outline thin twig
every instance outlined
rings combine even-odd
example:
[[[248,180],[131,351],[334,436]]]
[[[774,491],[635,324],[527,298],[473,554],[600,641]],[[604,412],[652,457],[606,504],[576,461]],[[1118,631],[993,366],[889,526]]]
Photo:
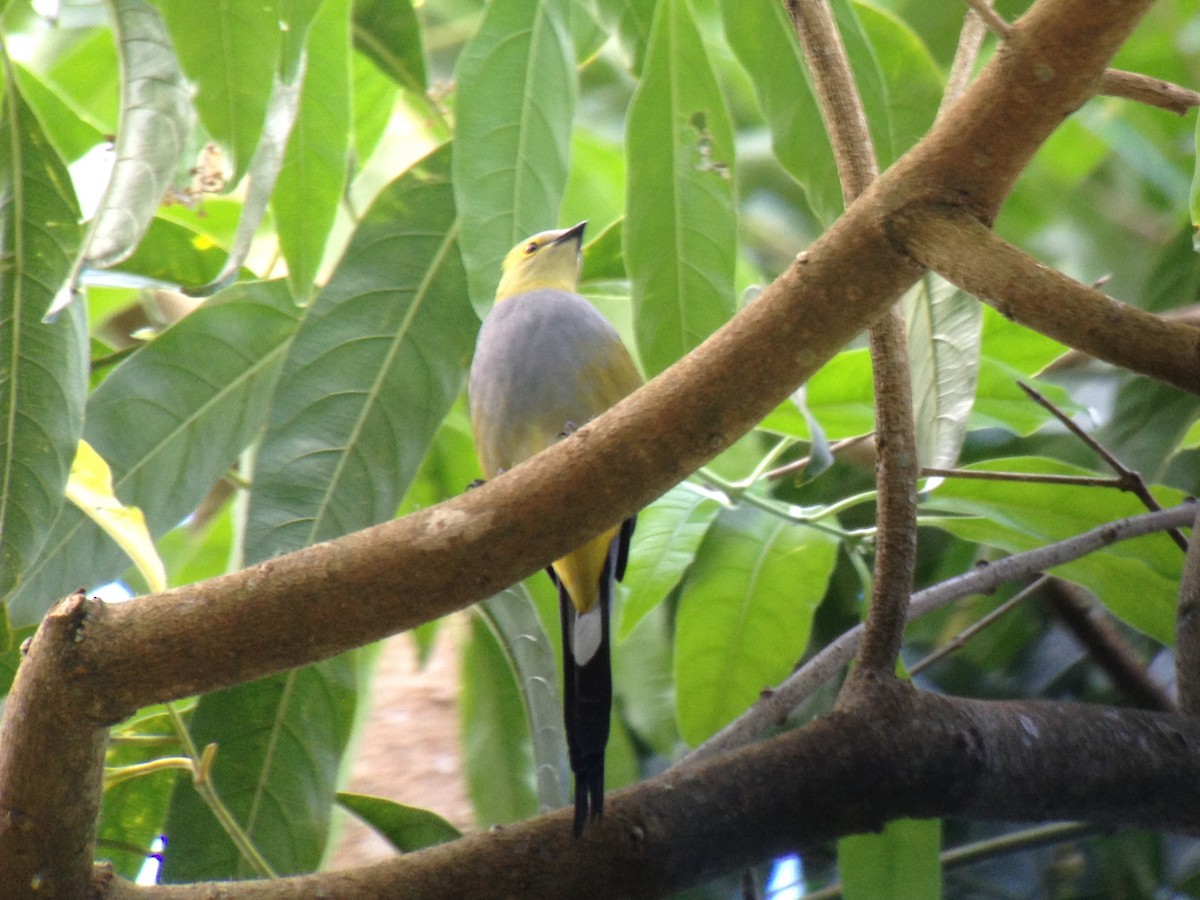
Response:
[[[1050,577],[1041,598],[1086,649],[1092,658],[1119,689],[1141,708],[1165,711],[1175,711],[1175,703],[1168,693],[1151,678],[1141,657],[1098,607],[1092,595],[1085,589],[1062,579]]]
[[[1042,394],[1024,382],[1018,381],[1018,386],[1032,399],[1053,415],[1059,422],[1096,453],[1111,468],[1117,473],[1123,489],[1133,493],[1150,510],[1161,510],[1162,506],[1150,492],[1141,474],[1125,466],[1116,456],[1103,446]],[[1188,542],[1177,528],[1168,531],[1171,537],[1185,553],[1188,549]]]
[[[992,0],[963,0],[984,22],[990,31],[1001,38],[1006,38],[1011,30],[1010,24],[997,13],[993,7]]]
[[[766,472],[763,477],[767,480],[776,480],[787,476],[795,472],[803,470],[812,462],[811,454],[802,458],[798,459]],[[856,445],[873,438],[876,433],[872,431],[865,434],[839,440],[829,446],[829,453],[834,454],[842,450]]]
[[[909,668],[909,674],[914,677],[938,661],[962,648],[971,639],[1015,608],[1047,583],[1048,576],[1043,575],[976,622],[961,631],[955,636]]]
[[[1190,502],[1163,511],[1143,514],[1105,524],[1069,539],[986,563],[967,572],[914,594],[908,612],[908,620],[912,621],[963,597],[988,592],[1007,582],[1031,577],[1056,566],[1078,559],[1113,543],[1192,523],[1198,510],[1196,504]],[[686,764],[751,743],[766,733],[783,725],[789,715],[827,681],[837,675],[856,653],[864,627],[860,625],[847,631],[820,651],[776,688],[764,692],[757,703],[678,763]]]
[[[1124,488],[1124,482],[1118,478],[1095,476],[1083,476],[1046,473],[1031,473],[927,467],[922,467],[921,472],[922,477],[934,477],[1055,484],[1080,486]]]
[[[1191,540],[1181,578],[1176,620],[1176,680],[1179,706],[1181,711],[1193,715],[1200,713],[1200,512],[1193,525]]]
[[[981,49],[983,40],[987,33],[987,25],[983,18],[972,9],[968,9],[965,16],[954,58],[947,79],[946,85],[937,115],[940,117],[965,90],[969,82]]]
[[[1099,92],[1105,95],[1127,99],[1173,112],[1181,116],[1185,115],[1192,109],[1200,105],[1200,93],[1164,80],[1136,73],[1108,68],[1102,76]]]
[[[1041,825],[945,850],[938,855],[942,869],[960,867],[1015,853],[1102,833],[1106,830],[1090,823],[1065,822]],[[804,895],[800,900],[835,900],[844,894],[843,884],[837,883]]]

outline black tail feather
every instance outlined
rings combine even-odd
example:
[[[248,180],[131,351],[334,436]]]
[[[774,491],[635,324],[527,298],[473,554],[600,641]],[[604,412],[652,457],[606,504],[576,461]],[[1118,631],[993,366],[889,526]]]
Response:
[[[570,765],[575,779],[574,835],[579,838],[589,820],[601,818],[603,813],[605,750],[609,734],[612,694],[610,659],[610,621],[613,571],[618,551],[618,540],[614,542],[602,574],[599,597],[602,619],[602,635],[600,645],[593,657],[584,666],[576,665],[572,645],[576,611],[564,587],[559,583],[560,614],[562,623],[564,720]]]

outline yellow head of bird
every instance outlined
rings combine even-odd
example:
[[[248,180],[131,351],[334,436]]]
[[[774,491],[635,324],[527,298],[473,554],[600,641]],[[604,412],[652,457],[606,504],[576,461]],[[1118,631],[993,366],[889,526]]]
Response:
[[[536,289],[551,289],[575,291],[579,277],[583,232],[586,225],[586,220],[566,229],[541,232],[517,244],[506,256],[502,264],[502,276],[496,295],[497,300]]]

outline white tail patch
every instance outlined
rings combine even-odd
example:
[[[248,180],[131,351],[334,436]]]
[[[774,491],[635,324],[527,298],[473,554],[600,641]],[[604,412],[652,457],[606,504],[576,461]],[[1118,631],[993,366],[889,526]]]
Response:
[[[575,615],[572,649],[576,665],[582,666],[589,662],[595,655],[600,645],[603,634],[603,615],[602,604],[596,603],[588,612]]]

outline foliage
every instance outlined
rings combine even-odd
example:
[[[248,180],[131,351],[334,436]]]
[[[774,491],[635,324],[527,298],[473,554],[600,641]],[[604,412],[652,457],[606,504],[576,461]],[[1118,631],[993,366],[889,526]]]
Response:
[[[523,234],[589,218],[584,291],[619,327],[648,376],[667,368],[719,326],[841,212],[841,189],[806,69],[782,3],[688,0],[509,3],[315,0],[198,4],[185,0],[67,2],[54,22],[16,0],[0,7],[0,417],[0,576],[6,636],[36,623],[54,601],[81,584],[146,586],[110,533],[66,499],[70,466],[82,438],[110,467],[115,498],[140,511],[175,586],[375,524],[460,491],[478,474],[460,400],[474,335],[498,276],[498,257]],[[869,588],[873,511],[869,465],[829,444],[869,433],[873,420],[869,359],[858,345],[843,352],[747,438],[641,514],[614,634],[617,696],[609,786],[637,780],[705,741],[822,642],[857,621]],[[1029,380],[1148,476],[1164,503],[1196,490],[1196,400],[1121,372],[1080,363],[1038,376],[1063,350],[929,275],[905,299],[923,463],[1029,473],[1111,474],[1015,385]],[[1036,157],[1003,210],[997,231],[1061,270],[1156,312],[1195,302],[1200,280],[1187,211],[1196,208],[1192,120],[1100,97],[1067,122]],[[358,653],[199,699],[186,715],[194,742],[217,745],[213,782],[271,872],[308,872],[322,865],[356,714],[369,692],[370,666]],[[465,634],[462,725],[468,784],[481,827],[564,802],[565,759],[555,717],[555,604],[539,578],[490,600]],[[938,847],[993,835],[981,824],[903,822],[838,848],[848,895],[875,896],[903,872],[916,873],[917,895],[966,895],[972,882],[1019,894],[1040,883],[1100,892],[1140,876],[1150,890],[1197,877],[1194,846],[1153,834],[1086,842],[1082,867],[1068,871],[1043,854],[938,877]],[[925,482],[919,583],[930,584],[989,556],[1055,541],[1140,508],[1117,489],[952,479]],[[836,0],[835,7],[883,166],[901,156],[933,121],[957,38],[960,10],[911,0]],[[109,789],[101,829],[119,873],[135,877],[155,836],[167,833],[166,878],[222,878],[257,872],[187,780],[155,775]],[[921,682],[958,693],[1111,697],[1114,692],[1050,616],[1028,607]],[[1064,568],[1061,574],[1091,588],[1148,660],[1167,654],[1182,553],[1155,535]],[[1199,18],[1183,4],[1159,4],[1116,63],[1185,85],[1200,83]],[[340,800],[409,848],[453,837],[453,828],[427,812],[345,794]],[[980,599],[922,621],[909,632],[912,654],[946,640],[993,601]],[[157,707],[127,723],[124,734],[158,735],[171,727]],[[832,877],[829,847],[805,854],[805,885]],[[807,476],[771,477],[769,469],[811,454]],[[113,764],[147,761],[117,746]]]

